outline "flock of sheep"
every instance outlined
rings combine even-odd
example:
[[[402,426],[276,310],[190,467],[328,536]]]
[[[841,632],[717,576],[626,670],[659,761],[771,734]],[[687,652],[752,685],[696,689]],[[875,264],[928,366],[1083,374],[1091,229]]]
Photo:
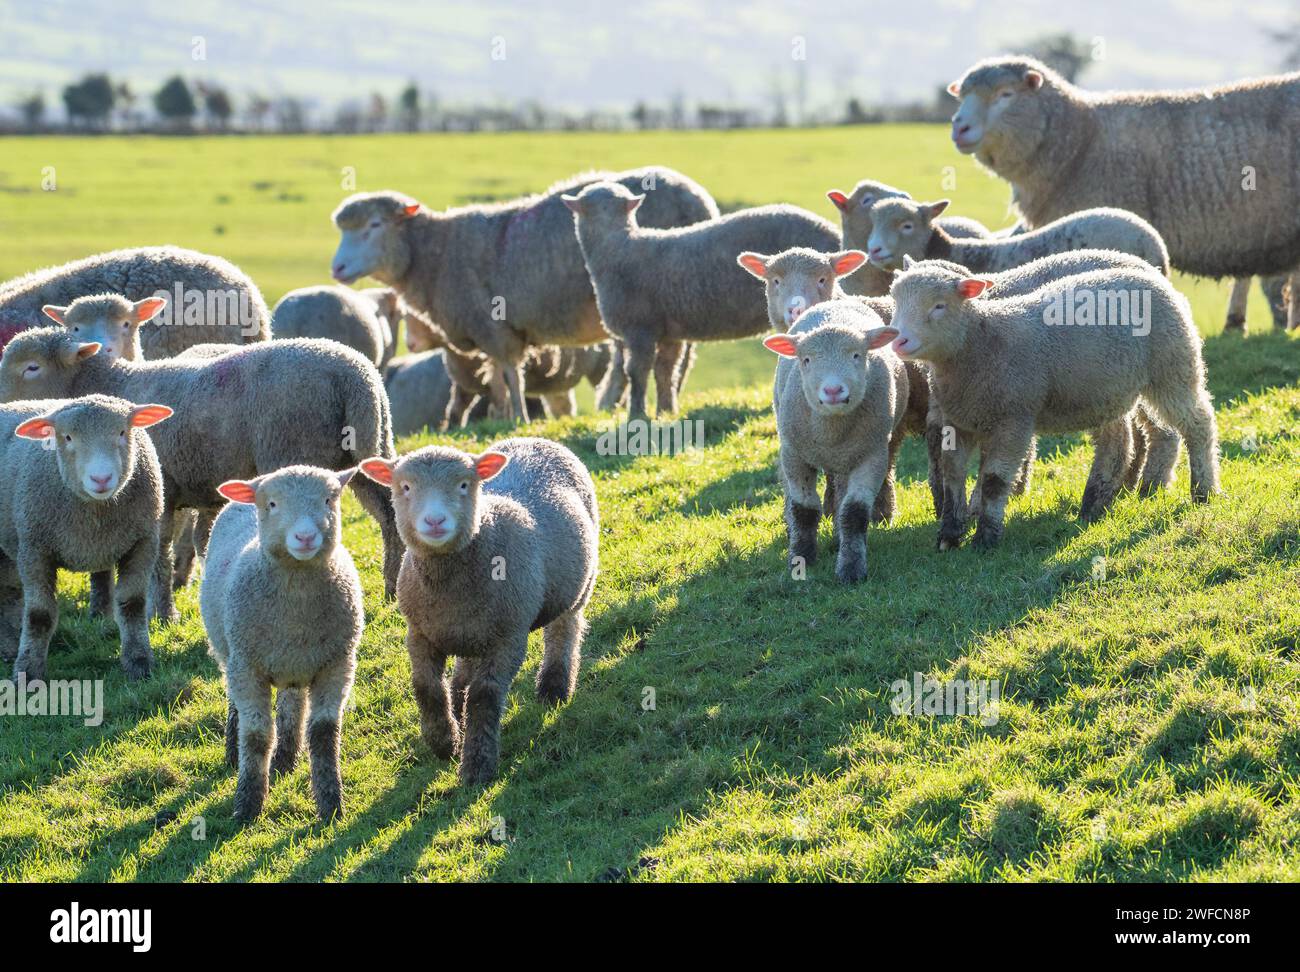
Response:
[[[436,212],[395,191],[353,195],[332,215],[341,237],[331,272],[341,285],[372,276],[384,288],[316,287],[289,293],[271,315],[252,281],[226,260],[172,247],[114,251],[0,285],[0,457],[15,474],[0,483],[0,651],[27,680],[45,679],[58,568],[91,573],[91,613],[116,616],[127,675],[149,675],[149,618],[174,619],[173,597],[202,556],[201,614],[228,691],[227,758],[239,773],[234,814],[245,821],[260,813],[271,774],[292,769],[306,736],[316,805],[325,819],[342,811],[338,737],[364,624],[360,579],[341,538],[339,496],[348,485],[381,527],[385,590],[403,613],[423,740],[473,785],[495,776],[503,705],[533,629],[545,632],[537,697],[556,704],[572,696],[598,563],[599,518],[592,478],[572,451],[542,438],[507,438],[477,456],[442,446],[396,455],[394,434],[459,425],[486,413],[515,418],[573,411],[573,387],[584,378],[598,385],[598,404],[645,420],[649,375],[654,374],[659,416],[674,412],[698,342],[761,335],[778,357],[774,391],[791,565],[812,564],[822,515],[834,518],[841,581],[867,576],[867,526],[895,516],[894,459],[904,434],[925,437],[940,550],[959,547],[973,521],[976,547],[999,542],[1008,496],[1029,487],[1038,432],[1092,431],[1095,453],[1081,515],[1099,515],[1121,490],[1167,488],[1185,443],[1195,502],[1219,492],[1217,429],[1189,303],[1168,281],[1171,268],[1212,276],[1286,278],[1291,327],[1300,322],[1300,74],[1193,92],[1101,95],[1080,91],[1034,60],[1011,58],[980,62],[955,83],[954,144],[1011,183],[1022,224],[999,233],[875,181],[828,193],[842,227],[792,205],[759,206],[723,216],[702,186],[665,167],[583,175],[518,201]],[[400,320],[413,353],[390,362]],[[1228,324],[1243,319],[1244,286],[1236,287]],[[239,309],[232,319],[216,319],[214,293]],[[973,495],[965,495],[969,459],[981,453]]]

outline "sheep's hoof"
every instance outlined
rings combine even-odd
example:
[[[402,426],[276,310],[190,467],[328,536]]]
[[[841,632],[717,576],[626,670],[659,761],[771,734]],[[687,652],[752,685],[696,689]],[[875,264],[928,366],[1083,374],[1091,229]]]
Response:
[[[556,707],[563,704],[569,700],[571,696],[567,675],[562,682],[559,678],[543,680],[537,687],[536,694],[538,701],[549,707]]]
[[[443,728],[422,730],[422,736],[426,745],[436,758],[446,760],[450,760],[458,749],[458,741],[454,732],[449,733]]]
[[[846,584],[857,584],[865,580],[867,576],[867,568],[865,559],[856,558],[850,562],[837,566],[836,575],[839,581]]]
[[[341,820],[345,817],[344,809],[341,800],[325,801],[317,806],[318,814],[322,822],[326,823]]]
[[[1246,320],[1244,315],[1231,314],[1227,318],[1225,324],[1225,333],[1230,332],[1236,332],[1244,335],[1246,327]]]
[[[295,768],[299,754],[297,750],[290,751],[277,749],[272,758],[269,769],[270,778],[274,780],[291,773]]]
[[[972,541],[973,547],[979,550],[986,551],[994,549],[999,545],[1002,534],[1001,528],[981,523],[977,529]]]
[[[137,657],[122,657],[122,665],[126,676],[129,681],[140,681],[150,677],[152,665],[150,657],[144,656]]]

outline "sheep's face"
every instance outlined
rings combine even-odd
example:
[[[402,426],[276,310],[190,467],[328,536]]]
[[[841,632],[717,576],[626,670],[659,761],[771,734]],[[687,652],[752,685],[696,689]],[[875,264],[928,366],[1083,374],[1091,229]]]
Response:
[[[142,357],[138,332],[141,325],[156,316],[167,303],[164,297],[150,297],[134,303],[119,295],[109,294],[78,298],[65,307],[47,305],[41,309],[47,317],[63,325],[69,333],[82,342],[100,344],[100,353],[111,359],[138,360]]]
[[[80,499],[96,502],[113,500],[134,474],[139,445],[137,431],[162,421],[172,414],[172,409],[162,405],[135,405],[120,399],[99,394],[77,399],[45,415],[24,421],[15,430],[16,436],[40,441],[44,447],[55,449],[61,479],[67,488]]]
[[[976,154],[980,161],[994,168],[996,159],[1006,163],[1032,155],[1046,134],[1046,123],[1043,109],[1046,90],[1056,79],[1044,66],[1030,59],[982,61],[948,89],[961,103],[952,118],[951,138],[958,150],[965,154]]]
[[[331,217],[342,236],[332,263],[332,277],[341,283],[349,284],[365,276],[371,276],[387,284],[392,284],[401,279],[410,264],[410,250],[402,229],[405,223],[421,212],[420,203],[391,192],[355,194],[345,200]]]
[[[361,464],[362,473],[391,488],[398,530],[408,549],[415,554],[441,554],[461,550],[478,532],[478,505],[481,484],[498,474],[509,460],[503,453],[489,451],[476,456],[450,448],[430,446],[397,460],[371,458]]]
[[[868,359],[870,352],[887,344],[898,335],[892,327],[880,327],[878,317],[866,310],[850,309],[851,320],[846,320],[837,312],[813,311],[805,323],[806,330],[790,334],[771,335],[763,343],[772,351],[795,362],[805,399],[814,413],[830,416],[851,412],[863,402],[868,386]],[[845,308],[844,301],[824,307]]]
[[[856,270],[866,262],[866,253],[852,250],[833,253],[823,253],[807,248],[793,248],[771,257],[745,251],[736,258],[740,265],[765,283],[769,321],[777,330],[787,330],[810,308],[834,297],[837,279]]]
[[[895,270],[901,268],[904,258],[922,259],[932,234],[933,221],[946,209],[949,201],[943,200],[933,203],[922,203],[907,199],[887,199],[876,203],[872,208],[873,229],[869,237],[867,253],[873,265],[885,270]]]
[[[575,195],[565,195],[561,197],[564,204],[577,218],[580,225],[584,222],[594,225],[613,227],[628,227],[636,224],[634,214],[644,198],[619,183],[600,181],[588,185]]]
[[[232,480],[222,484],[217,491],[231,501],[255,505],[257,513],[259,544],[264,555],[284,564],[327,562],[340,540],[340,500],[343,489],[355,473],[355,468],[336,472],[305,465],[296,465],[247,481]]]
[[[873,180],[862,180],[848,196],[836,190],[828,191],[827,196],[840,212],[843,242],[848,245],[865,247],[873,229],[871,213],[873,205],[880,200],[898,198],[909,199],[910,195],[904,191]]]
[[[67,398],[74,380],[84,360],[99,351],[99,344],[82,342],[61,328],[36,328],[16,335],[5,348],[0,361],[0,402],[25,400]]]
[[[964,347],[969,320],[966,305],[968,301],[981,297],[993,285],[990,279],[971,277],[963,271],[929,261],[915,265],[909,260],[904,271],[895,277],[890,291],[895,307],[892,323],[899,333],[892,347],[902,357],[942,362],[958,355]]]

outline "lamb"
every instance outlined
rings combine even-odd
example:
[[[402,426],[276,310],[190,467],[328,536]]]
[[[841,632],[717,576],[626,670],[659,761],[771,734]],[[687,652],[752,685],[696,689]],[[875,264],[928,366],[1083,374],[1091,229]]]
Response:
[[[343,814],[339,760],[340,726],[355,674],[357,648],[364,628],[363,594],[359,575],[341,539],[340,497],[357,469],[334,471],[303,465],[293,465],[248,481],[233,480],[220,484],[219,493],[231,501],[216,519],[209,544],[208,566],[201,583],[200,607],[212,654],[222,670],[229,701],[226,734],[227,763],[239,771],[233,815],[244,822],[260,815],[268,789],[268,776],[289,773],[297,761],[304,734],[304,692],[310,700],[309,746],[312,788],[319,816],[326,821]],[[271,687],[277,689],[273,724]]]
[[[1300,73],[1270,76],[1195,90],[1098,93],[1082,90],[1031,57],[1005,57],[980,61],[948,89],[961,102],[952,122],[952,138],[957,149],[1012,185],[1014,206],[1032,228],[1081,210],[1101,206],[1122,207],[1150,221],[1167,242],[1173,267],[1191,274],[1219,278],[1291,273],[1300,263],[1300,114]]]
[[[34,681],[45,681],[48,648],[58,620],[57,571],[118,571],[117,611],[122,667],[130,680],[149,676],[153,659],[146,615],[146,592],[159,545],[163,479],[155,449],[145,429],[171,416],[171,408],[156,404],[136,405],[116,397],[92,395],[70,401],[36,401],[0,406],[0,460],[9,471],[0,484],[0,656],[15,660],[13,674]]]
[[[46,317],[62,325],[82,342],[99,344],[99,352],[110,359],[143,360],[144,356],[140,336],[140,326],[154,317],[166,306],[166,298],[152,297],[133,302],[117,294],[99,294],[79,297],[66,306],[46,305],[41,309]]]
[[[861,180],[848,195],[837,189],[827,191],[827,197],[841,214],[841,241],[844,249],[867,250],[872,229],[871,207],[879,200],[889,198],[912,199],[906,191],[873,180]],[[869,264],[844,282],[844,290],[849,294],[867,296],[888,295],[892,274]],[[993,235],[986,227],[974,220],[950,216],[941,218],[940,224],[954,238],[987,238]]]
[[[0,400],[67,397],[97,392],[137,401],[155,401],[173,408],[179,415],[152,435],[164,474],[163,516],[157,568],[150,584],[150,613],[167,621],[176,616],[172,595],[173,547],[178,511],[216,512],[220,505],[219,483],[234,476],[253,477],[299,462],[338,470],[372,454],[394,455],[388,403],[375,368],[357,352],[331,341],[300,339],[253,344],[218,356],[186,355],[160,361],[110,361],[62,329],[33,329],[13,338],[0,360]],[[402,549],[388,492],[360,477],[351,485],[362,506],[378,521],[384,544],[385,591],[391,596],[395,589]]]
[[[390,325],[386,317],[381,316],[379,303],[373,298],[347,287],[337,286],[315,286],[290,291],[277,303],[272,313],[271,330],[273,339],[296,338],[319,338],[335,340],[357,351],[382,370],[393,353],[393,339]]]
[[[901,360],[887,347],[899,334],[858,301],[839,299],[821,303],[801,316],[789,333],[768,336],[763,344],[782,357],[777,366],[773,397],[780,443],[779,463],[784,494],[790,564],[797,569],[814,563],[821,510],[816,488],[819,469],[836,480],[834,515],[838,545],[836,576],[844,583],[856,583],[867,577],[866,526],[881,497],[891,519],[894,505],[893,469],[909,393],[909,378]]]
[[[1139,256],[1167,275],[1169,268],[1169,257],[1159,233],[1149,224],[1132,213],[1114,209],[1093,209],[1075,213],[1045,226],[1010,237],[989,239],[955,239],[934,220],[948,206],[948,200],[926,203],[902,199],[884,199],[872,206],[873,227],[867,252],[874,266],[890,270],[900,269],[906,256],[914,260],[945,259],[961,265],[980,275],[1015,268],[1046,256],[1082,249],[1115,250]]]
[[[140,334],[145,359],[169,357],[192,345],[207,342],[239,345],[267,340],[270,316],[259,289],[242,271],[224,259],[179,247],[165,246],[110,251],[67,264],[35,271],[0,285],[0,350],[20,331],[44,326],[43,305],[63,306],[84,295],[116,293],[133,302],[162,295],[173,299],[171,309]]]
[[[384,374],[385,389],[389,399],[394,435],[401,438],[427,429],[441,430],[445,427],[452,391],[452,383],[447,369],[444,351],[440,349],[401,356],[389,365]],[[486,412],[486,398],[482,404]]]
[[[635,214],[644,199],[618,183],[598,182],[562,199],[574,214],[576,232],[596,293],[597,304],[606,328],[624,343],[630,419],[646,419],[646,389],[651,368],[655,369],[659,416],[677,410],[676,372],[662,367],[656,356],[660,347],[679,348],[683,342],[732,339],[764,332],[769,324],[735,260],[737,252],[753,250],[775,252],[801,245],[827,251],[838,247],[840,235],[828,221],[795,206],[779,205],[746,209],[697,225],[664,230],[640,227]]]
[[[599,521],[594,485],[587,470],[573,453],[557,443],[535,438],[509,438],[476,456],[446,447],[427,446],[395,461],[380,456],[362,463],[362,473],[392,489],[400,529],[407,546],[399,581],[398,604],[408,623],[407,643],[423,740],[440,759],[460,753],[459,778],[467,785],[487,783],[498,767],[500,722],[510,683],[522,664],[530,630],[544,630],[544,652],[536,683],[537,699],[552,706],[568,700],[574,691],[586,625],[584,612],[597,577]],[[449,692],[443,669],[448,655],[457,659]]]
[[[1139,400],[1182,435],[1189,451],[1192,501],[1201,502],[1219,491],[1217,428],[1206,381],[1200,342],[1187,302],[1162,275],[1148,270],[1100,270],[1059,280],[1028,295],[999,299],[985,296],[991,282],[954,267],[931,263],[910,264],[893,282],[895,352],[930,362],[932,393],[956,434],[956,448],[943,452],[945,501],[938,541],[940,550],[959,547],[967,526],[965,475],[971,447],[978,444],[982,454],[980,489],[983,504],[974,539],[977,548],[995,547],[1001,539],[1008,488],[1035,433],[1093,430],[1096,453],[1080,514],[1086,519],[1102,513],[1117,494],[1130,463],[1132,411]]]
[[[477,205],[435,213],[409,198],[393,192],[356,194],[343,201],[332,217],[342,236],[332,267],[334,279],[347,284],[368,274],[395,289],[407,313],[441,328],[452,345],[464,352],[480,351],[495,362],[493,395],[497,403],[516,419],[525,417],[523,363],[527,345],[585,345],[607,341],[569,216],[559,198],[598,180],[613,180],[649,193],[644,223],[656,227],[682,226],[717,217],[717,206],[707,192],[684,175],[658,166],[618,173],[592,172],[555,184],[544,193],[493,205]]]

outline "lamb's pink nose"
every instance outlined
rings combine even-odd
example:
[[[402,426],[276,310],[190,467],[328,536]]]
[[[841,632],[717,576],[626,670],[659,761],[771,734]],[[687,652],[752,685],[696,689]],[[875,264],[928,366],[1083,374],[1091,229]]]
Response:
[[[830,402],[835,402],[845,395],[845,388],[841,385],[833,385],[835,386],[825,385],[822,390],[823,396]]]
[[[797,306],[793,306],[787,309],[787,319],[792,323],[798,319],[805,309],[801,304]]]
[[[342,276],[346,265],[342,263],[337,263],[333,268],[332,273],[335,278]]]
[[[299,533],[295,532],[294,537],[301,544],[305,545],[315,540],[317,535],[314,533]]]
[[[112,473],[102,476],[98,476],[91,474],[89,477],[94,484],[101,489],[107,489],[113,477]]]
[[[423,520],[426,525],[432,528],[436,528],[442,526],[446,520],[446,515],[435,517],[425,516]]]
[[[869,251],[869,256],[874,257],[880,256],[883,251],[881,246],[872,246]]]
[[[971,126],[967,123],[963,123],[959,124],[955,122],[953,124],[953,139],[959,139],[963,138],[970,132]]]

